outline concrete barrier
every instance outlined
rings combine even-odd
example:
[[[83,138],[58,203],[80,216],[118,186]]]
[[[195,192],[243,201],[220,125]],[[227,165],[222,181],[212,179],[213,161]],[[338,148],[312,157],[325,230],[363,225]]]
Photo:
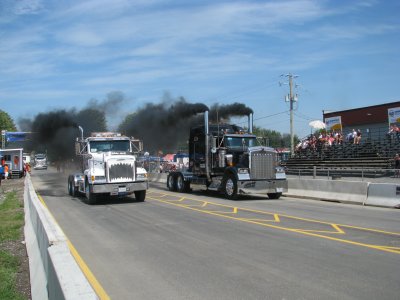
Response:
[[[400,184],[373,183],[370,183],[368,191],[368,194],[366,202],[367,205],[381,206],[385,207],[400,208]]]
[[[149,173],[148,175],[149,181],[154,182],[166,183],[167,181],[167,179],[168,173]]]
[[[306,179],[288,178],[288,192],[284,195],[290,196],[333,201],[356,203],[365,204],[367,198],[368,186],[368,182],[335,180],[317,179]],[[166,173],[149,173],[149,180],[152,182],[166,183],[168,174]]]
[[[25,236],[30,267],[31,291],[33,300],[52,299],[98,299],[96,294],[76,262],[69,249],[66,237],[47,209],[40,201],[35,192],[29,174],[27,174],[25,181],[24,199],[25,217]]]
[[[368,186],[368,182],[333,180],[313,179],[300,179],[288,178],[288,192],[284,195],[291,196],[308,198],[334,201],[356,203],[365,204],[367,198]]]

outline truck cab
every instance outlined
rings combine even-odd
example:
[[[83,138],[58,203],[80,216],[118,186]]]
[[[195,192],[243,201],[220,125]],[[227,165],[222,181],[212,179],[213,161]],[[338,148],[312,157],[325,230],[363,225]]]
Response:
[[[76,143],[76,149],[77,155],[82,159],[82,168],[80,173],[70,174],[68,181],[68,185],[69,193],[73,196],[77,193],[81,193],[85,195],[91,205],[96,203],[98,196],[116,196],[123,197],[134,193],[136,200],[141,201],[145,200],[146,191],[148,187],[147,172],[137,161],[135,152],[140,150],[134,142],[140,142],[117,133],[108,133],[93,133],[90,137],[78,139]]]
[[[272,148],[258,145],[257,137],[252,134],[252,122],[249,121],[249,128],[247,132],[239,126],[228,124],[209,125],[208,120],[208,112],[205,112],[205,121],[204,125],[192,128],[189,137],[189,168],[187,172],[178,171],[169,174],[167,181],[167,186],[170,190],[185,191],[190,190],[190,184],[199,184],[206,185],[207,189],[221,192],[229,199],[236,199],[241,194],[266,194],[272,199],[278,199],[283,192],[287,191],[287,182],[284,170],[279,164],[277,152]]]

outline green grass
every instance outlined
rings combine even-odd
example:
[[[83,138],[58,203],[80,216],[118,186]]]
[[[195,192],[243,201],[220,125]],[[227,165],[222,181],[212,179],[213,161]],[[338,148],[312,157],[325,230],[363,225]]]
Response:
[[[16,291],[15,286],[16,276],[18,269],[19,264],[17,259],[9,253],[5,251],[0,250],[0,299],[5,300],[24,299],[24,297]]]
[[[0,243],[6,241],[13,240],[17,240],[21,238],[21,228],[24,224],[24,215],[22,205],[19,201],[15,192],[6,193],[4,202],[0,206]],[[19,263],[18,259],[10,253],[6,251],[0,250],[0,299],[24,299],[24,297],[16,291],[16,275],[18,271]]]
[[[22,205],[17,198],[16,192],[11,192],[6,194],[5,200],[0,206],[0,242],[7,240],[16,240],[20,238],[21,228],[24,224],[24,215]]]

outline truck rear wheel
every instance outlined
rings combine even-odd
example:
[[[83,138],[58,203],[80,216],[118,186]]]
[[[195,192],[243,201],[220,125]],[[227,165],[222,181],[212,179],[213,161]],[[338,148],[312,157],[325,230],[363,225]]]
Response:
[[[167,182],[167,187],[169,190],[170,191],[176,191],[176,177],[174,173],[170,173],[169,175],[168,173]]]
[[[282,194],[283,193],[269,193],[267,194],[269,198],[270,199],[279,199]]]
[[[177,174],[176,179],[176,190],[181,193],[188,192],[190,189],[190,184],[189,182],[184,180],[184,178],[182,174]]]
[[[90,205],[96,204],[97,198],[96,200],[96,195],[91,192],[90,190],[90,186],[87,180],[85,183],[85,193],[87,200],[88,204],[92,204]]]
[[[223,191],[226,198],[232,200],[236,200],[238,197],[238,192],[237,194],[238,189],[237,185],[237,181],[236,177],[232,174],[227,174],[229,175],[225,175],[223,181]]]
[[[140,191],[136,191],[134,192],[135,196],[135,199],[139,202],[144,202],[145,200],[146,194],[146,190],[142,190]]]

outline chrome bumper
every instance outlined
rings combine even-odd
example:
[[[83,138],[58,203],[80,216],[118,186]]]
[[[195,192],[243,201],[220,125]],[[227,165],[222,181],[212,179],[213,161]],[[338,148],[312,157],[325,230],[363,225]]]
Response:
[[[247,180],[243,181],[238,180],[238,194],[256,194],[279,193],[283,193],[288,191],[288,180]]]
[[[123,183],[101,184],[97,184],[91,185],[91,192],[96,193],[108,193],[111,195],[119,195],[123,194],[126,195],[131,194],[136,191],[147,190],[149,186],[148,181],[142,181],[138,182],[129,182]]]

